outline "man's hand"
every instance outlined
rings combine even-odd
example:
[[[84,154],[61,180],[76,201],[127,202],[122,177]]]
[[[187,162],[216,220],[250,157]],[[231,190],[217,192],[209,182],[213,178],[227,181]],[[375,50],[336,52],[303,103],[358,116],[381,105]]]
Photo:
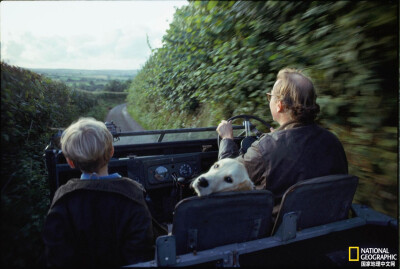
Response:
[[[222,120],[220,124],[218,126],[216,130],[221,138],[223,139],[225,138],[229,139],[233,139],[233,130],[231,121]]]

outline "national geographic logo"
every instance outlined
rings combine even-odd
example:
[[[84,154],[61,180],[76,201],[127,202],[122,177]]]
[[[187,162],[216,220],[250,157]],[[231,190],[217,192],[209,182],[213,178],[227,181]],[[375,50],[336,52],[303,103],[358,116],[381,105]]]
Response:
[[[351,246],[353,247],[349,247],[349,261],[359,261],[359,247],[357,247]]]
[[[357,246],[349,246],[349,262],[357,262],[361,261],[361,267],[395,267],[397,259],[397,254],[391,254],[388,248],[361,248]]]

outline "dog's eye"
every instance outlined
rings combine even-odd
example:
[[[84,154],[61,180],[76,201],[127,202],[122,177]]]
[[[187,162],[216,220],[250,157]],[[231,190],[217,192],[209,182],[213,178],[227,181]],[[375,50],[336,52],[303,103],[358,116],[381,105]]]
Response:
[[[231,177],[226,177],[225,176],[224,181],[228,183],[233,183],[233,181]]]
[[[213,168],[215,169],[219,168],[219,164],[215,164]]]

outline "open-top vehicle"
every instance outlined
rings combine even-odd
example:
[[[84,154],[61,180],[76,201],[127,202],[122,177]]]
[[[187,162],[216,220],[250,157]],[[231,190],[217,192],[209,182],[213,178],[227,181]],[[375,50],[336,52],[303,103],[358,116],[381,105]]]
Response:
[[[358,177],[350,175],[332,175],[308,180],[292,186],[285,194],[280,204],[280,210],[277,215],[272,213],[275,205],[273,194],[267,190],[260,190],[218,193],[203,197],[197,197],[189,185],[196,176],[209,170],[218,157],[219,140],[215,131],[216,127],[144,131],[138,132],[122,132],[111,122],[106,123],[114,138],[115,153],[109,164],[109,173],[116,172],[142,184],[146,190],[146,202],[155,220],[169,228],[169,234],[157,238],[154,260],[138,264],[127,265],[127,267],[215,265],[219,266],[241,266],[254,265],[272,268],[279,267],[372,267],[380,266],[398,268],[398,224],[397,220],[361,205],[351,203],[358,184]],[[69,167],[57,143],[57,134],[45,151],[45,155],[51,193],[71,178],[80,176],[80,171]],[[253,116],[241,115],[232,119],[242,118],[243,125],[234,125],[235,141],[244,152],[260,133],[250,121],[256,120],[267,126],[266,122]]]

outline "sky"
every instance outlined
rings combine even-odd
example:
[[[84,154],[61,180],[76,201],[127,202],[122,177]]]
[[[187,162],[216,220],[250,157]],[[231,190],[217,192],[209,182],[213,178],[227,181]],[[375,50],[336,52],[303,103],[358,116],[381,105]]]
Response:
[[[140,69],[152,53],[147,41],[147,36],[152,49],[162,47],[162,39],[172,21],[176,9],[189,4],[184,0],[166,1],[147,1],[133,0],[131,1],[2,1],[0,5],[1,35],[1,60],[9,64],[25,68],[57,68],[80,69]]]

